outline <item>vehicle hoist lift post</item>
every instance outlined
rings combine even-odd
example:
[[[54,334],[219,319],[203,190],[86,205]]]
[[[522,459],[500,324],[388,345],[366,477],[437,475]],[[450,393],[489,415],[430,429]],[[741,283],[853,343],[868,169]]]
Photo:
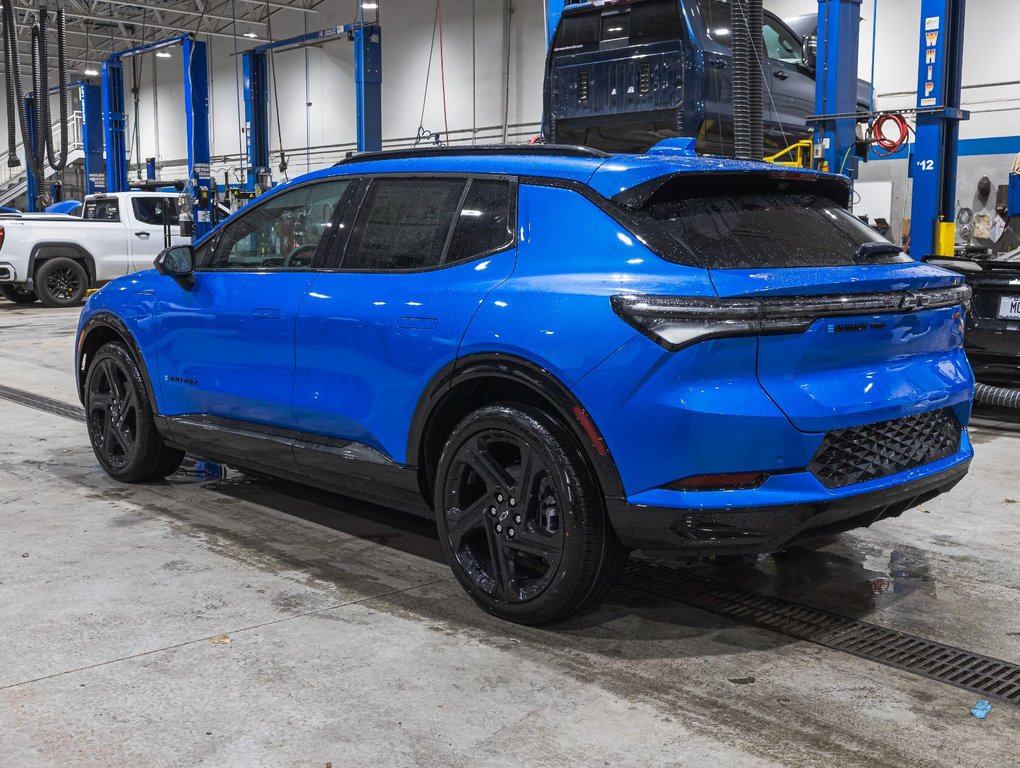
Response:
[[[354,43],[356,145],[358,151],[374,151],[382,149],[381,104],[381,28],[374,24],[362,24],[360,21],[256,46],[242,53],[247,169],[244,191],[250,195],[258,194],[271,186],[270,157],[270,125],[269,110],[271,82],[269,67],[269,54],[316,45],[345,37]]]
[[[198,239],[212,228],[212,196],[211,189],[207,60],[206,45],[190,33],[168,38],[123,51],[113,53],[102,65],[102,92],[106,154],[106,186],[109,193],[129,190],[123,67],[124,59],[170,47],[181,47],[184,73],[184,103],[188,153],[186,190],[192,201],[192,211],[182,210],[181,225],[183,235],[189,227],[186,214],[191,214],[192,237]]]

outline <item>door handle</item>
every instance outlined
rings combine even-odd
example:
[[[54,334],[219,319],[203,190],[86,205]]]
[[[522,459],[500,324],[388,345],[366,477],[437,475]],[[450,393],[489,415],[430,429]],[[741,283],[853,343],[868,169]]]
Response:
[[[251,312],[251,316],[256,319],[280,319],[282,316],[280,308],[254,308]]]
[[[134,236],[144,239],[149,239],[151,233],[144,231],[136,231]]]
[[[716,58],[714,59],[709,59],[707,63],[711,66],[719,69],[723,69],[727,67],[726,60],[721,58]]]
[[[786,80],[789,78],[789,74],[783,70],[774,70],[773,75],[777,78],[781,80]]]

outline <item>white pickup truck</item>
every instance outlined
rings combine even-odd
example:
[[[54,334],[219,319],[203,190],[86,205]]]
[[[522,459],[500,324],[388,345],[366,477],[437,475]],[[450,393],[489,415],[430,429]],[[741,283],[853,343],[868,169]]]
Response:
[[[74,306],[82,302],[88,289],[125,274],[150,268],[154,259],[164,248],[164,208],[168,208],[172,244],[187,243],[190,239],[181,237],[178,219],[177,195],[172,193],[133,191],[87,196],[83,203],[80,216],[56,214],[0,214],[0,295],[16,303],[30,303],[38,300],[50,307]]]

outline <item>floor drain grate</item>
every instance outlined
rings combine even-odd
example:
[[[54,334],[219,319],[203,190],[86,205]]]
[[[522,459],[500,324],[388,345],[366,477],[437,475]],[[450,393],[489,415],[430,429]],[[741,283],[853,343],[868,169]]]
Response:
[[[730,586],[679,569],[633,560],[628,566],[624,582],[627,586],[745,623],[757,626],[968,690],[988,698],[1020,706],[1020,665],[981,655],[962,649],[781,599]]]
[[[51,398],[11,387],[0,385],[0,399],[6,400],[49,413],[78,421],[84,421],[84,412],[81,407],[73,405]]]

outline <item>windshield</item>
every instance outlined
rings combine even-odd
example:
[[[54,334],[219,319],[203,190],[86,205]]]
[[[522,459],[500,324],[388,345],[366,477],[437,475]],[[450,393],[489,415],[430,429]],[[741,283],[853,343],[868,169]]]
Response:
[[[656,224],[678,247],[673,254],[678,261],[720,269],[742,269],[764,267],[809,267],[902,262],[909,261],[909,257],[894,250],[893,246],[872,229],[830,200],[812,195],[796,195],[777,193],[761,193],[718,196],[696,196],[673,199],[652,204],[646,210]],[[874,247],[861,249],[867,243],[888,244],[888,249]]]

